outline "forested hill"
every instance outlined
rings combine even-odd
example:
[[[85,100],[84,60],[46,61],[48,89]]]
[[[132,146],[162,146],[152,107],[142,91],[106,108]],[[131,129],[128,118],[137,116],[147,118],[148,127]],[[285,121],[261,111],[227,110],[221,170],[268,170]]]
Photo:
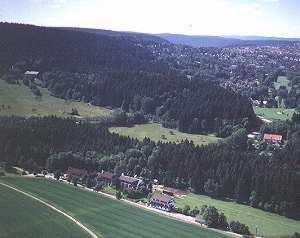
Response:
[[[117,37],[113,37],[105,35],[99,35],[76,31],[58,29],[54,28],[40,27],[29,25],[0,23],[0,31],[1,35],[0,48],[1,55],[0,61],[0,65],[6,69],[18,61],[33,59],[35,68],[41,71],[49,70],[55,67],[65,71],[95,71],[104,68],[123,70],[140,70],[151,69],[154,59],[152,53],[147,49],[129,40]]]
[[[98,29],[85,28],[69,27],[59,27],[61,28],[56,28],[58,29],[69,30],[83,32],[91,33],[100,35],[104,35],[116,37],[121,37],[129,39],[134,41],[138,41],[142,40],[147,41],[159,43],[165,43],[169,42],[167,40],[155,35],[143,33],[131,32],[117,31]]]
[[[194,133],[205,132],[218,132],[228,125],[232,126],[239,124],[250,127],[255,124],[255,116],[250,101],[243,97],[210,82],[201,80],[196,77],[189,79],[179,70],[172,66],[166,57],[162,58],[158,57],[159,47],[168,47],[164,44],[142,40],[138,43],[129,39],[69,30],[3,23],[0,27],[1,36],[0,53],[0,65],[5,67],[1,70],[6,74],[4,78],[9,82],[14,83],[23,78],[23,73],[27,70],[35,70],[40,72],[40,79],[43,85],[49,89],[53,95],[61,98],[85,101],[100,106],[121,107],[125,111],[137,112],[138,111],[168,127],[177,128],[182,131]],[[33,87],[34,82],[23,81],[28,87]]]

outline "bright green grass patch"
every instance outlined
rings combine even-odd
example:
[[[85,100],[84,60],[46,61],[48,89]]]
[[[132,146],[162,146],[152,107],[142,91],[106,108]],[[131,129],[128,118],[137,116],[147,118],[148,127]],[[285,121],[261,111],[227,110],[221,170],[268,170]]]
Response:
[[[207,196],[192,194],[192,193],[188,195],[181,198],[176,198],[176,206],[182,207],[185,205],[190,205],[192,209],[196,206],[199,208],[203,205],[215,206],[216,208],[224,213],[229,221],[233,220],[237,220],[249,226],[251,232],[255,234],[255,226],[258,225],[258,231],[259,235],[268,236],[277,236],[291,234],[295,232],[300,232],[300,221],[298,221],[281,216],[258,209],[253,208],[249,206],[238,204],[237,203],[224,201],[213,199]]]
[[[265,118],[272,121],[275,120],[283,120],[281,121],[291,120],[292,116],[295,111],[294,109],[273,108],[268,108],[254,107],[254,110],[257,115]]]
[[[110,131],[121,135],[128,136],[133,138],[137,138],[138,140],[142,140],[147,137],[156,142],[160,141],[163,142],[172,142],[179,143],[184,140],[194,141],[193,142],[198,145],[205,145],[210,143],[214,143],[222,139],[216,137],[212,135],[198,135],[179,132],[179,131],[162,127],[160,124],[154,123],[150,123],[148,124],[136,125],[133,127],[114,127],[110,128]],[[166,139],[161,139],[164,137]]]
[[[4,178],[1,180],[18,187],[25,191],[29,192],[65,211],[83,223],[97,233],[102,235],[106,238],[184,238],[194,238],[198,237],[205,238],[223,238],[228,237],[223,234],[193,225],[184,223],[171,219],[162,216],[133,206],[121,201],[114,200],[101,195],[79,189],[73,186],[43,179],[34,179],[17,177],[15,178]]]
[[[0,116],[10,116],[12,115],[29,117],[32,116],[42,116],[55,115],[61,117],[67,117],[72,110],[72,108],[76,108],[81,116],[86,117],[109,116],[111,112],[107,109],[101,107],[93,106],[83,102],[67,101],[66,100],[51,96],[48,90],[44,88],[39,88],[42,94],[41,99],[37,99],[33,94],[30,89],[21,83],[20,85],[9,84],[2,80],[0,80]],[[4,105],[4,108],[1,106]]]
[[[277,78],[277,82],[274,82],[274,86],[276,90],[278,90],[280,86],[285,86],[288,90],[289,92],[291,88],[289,85],[289,81],[290,82],[287,78],[286,76],[280,76]]]
[[[24,195],[13,190],[0,185],[0,238],[21,238],[50,238],[54,237],[59,238],[83,238],[88,236],[81,228],[71,221],[42,204]]]

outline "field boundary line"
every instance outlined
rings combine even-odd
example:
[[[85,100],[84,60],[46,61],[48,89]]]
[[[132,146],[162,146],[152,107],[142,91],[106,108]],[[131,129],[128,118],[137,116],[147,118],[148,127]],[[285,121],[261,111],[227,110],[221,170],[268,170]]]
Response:
[[[98,238],[98,236],[93,232],[85,226],[80,222],[71,216],[64,212],[60,210],[54,206],[32,195],[19,189],[1,182],[0,181],[0,185],[4,186],[22,194],[35,200],[39,202],[53,210],[61,214],[73,222],[80,227],[87,233],[88,233],[90,237],[94,238]]]

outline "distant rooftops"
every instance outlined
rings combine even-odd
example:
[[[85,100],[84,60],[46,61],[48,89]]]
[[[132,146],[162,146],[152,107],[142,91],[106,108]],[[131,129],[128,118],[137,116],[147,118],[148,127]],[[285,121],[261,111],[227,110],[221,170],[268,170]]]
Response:
[[[114,175],[113,173],[107,171],[103,171],[100,173],[99,171],[98,176],[100,178],[111,180],[113,179]]]
[[[282,135],[274,134],[269,134],[265,133],[264,135],[264,139],[265,141],[280,142],[282,141]]]
[[[119,178],[120,181],[123,182],[127,183],[132,184],[136,182],[140,182],[141,180],[137,178],[127,176],[121,175]]]
[[[28,75],[37,75],[40,73],[37,71],[27,71],[23,74]]]
[[[171,196],[157,192],[155,192],[151,197],[151,202],[167,203],[173,200],[173,198]]]

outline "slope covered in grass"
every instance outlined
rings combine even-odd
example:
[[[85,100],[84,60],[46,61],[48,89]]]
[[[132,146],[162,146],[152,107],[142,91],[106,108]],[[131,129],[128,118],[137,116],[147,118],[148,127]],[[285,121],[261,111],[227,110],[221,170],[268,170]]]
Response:
[[[192,141],[197,145],[204,145],[217,142],[220,139],[212,135],[201,135],[191,134],[180,132],[176,130],[162,127],[160,124],[154,123],[145,124],[137,125],[133,127],[114,127],[110,128],[110,131],[121,135],[128,136],[132,138],[136,138],[142,141],[146,137],[156,142],[160,141],[163,142],[172,142],[179,143],[184,140]]]
[[[22,194],[0,185],[0,237],[3,238],[45,238],[50,238],[54,237],[59,238],[83,238],[88,236],[81,228],[71,221],[42,204]]]
[[[97,233],[101,233],[105,238],[152,238],[156,237],[165,238],[194,238],[198,237],[205,238],[225,238],[226,236],[220,233],[198,227],[194,225],[182,223],[133,206],[120,201],[115,200],[90,192],[84,191],[75,187],[47,180],[40,179],[18,178],[7,178],[2,180],[32,194],[48,202],[65,211],[69,214],[73,216],[88,227]]]
[[[192,209],[196,206],[200,209],[202,205],[214,206],[226,215],[229,221],[233,220],[237,220],[249,226],[251,232],[255,234],[255,230],[256,224],[258,227],[258,232],[260,236],[276,236],[293,234],[295,232],[300,232],[300,221],[293,220],[279,215],[267,212],[244,205],[228,201],[224,201],[213,199],[207,196],[192,194],[192,193],[188,195],[181,198],[176,199],[177,206],[182,207],[186,205],[190,205]]]
[[[69,101],[64,100],[56,97],[51,96],[48,90],[44,88],[39,88],[43,96],[39,99],[32,93],[30,89],[21,83],[18,85],[14,84],[10,84],[0,79],[0,116],[10,116],[12,115],[29,117],[30,116],[41,116],[54,115],[62,117],[70,116],[73,108],[78,110],[80,116],[85,117],[89,117],[106,116],[110,115],[110,110],[100,107],[92,106],[86,103],[81,102]]]

